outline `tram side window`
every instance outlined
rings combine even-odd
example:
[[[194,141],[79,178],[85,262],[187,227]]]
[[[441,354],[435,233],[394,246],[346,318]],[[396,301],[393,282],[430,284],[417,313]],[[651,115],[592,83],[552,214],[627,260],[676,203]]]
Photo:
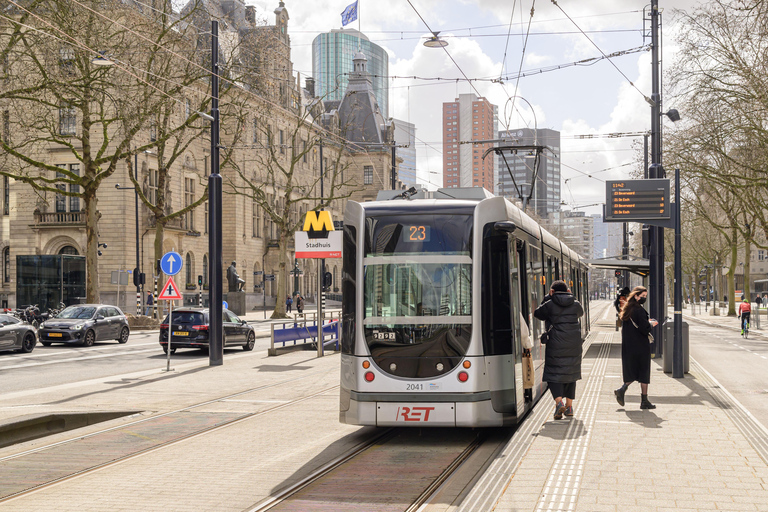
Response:
[[[354,351],[356,307],[356,291],[357,285],[356,281],[357,251],[356,234],[357,230],[354,226],[345,225],[343,236],[342,293],[342,325],[341,348],[342,353],[351,355]]]
[[[532,320],[532,312],[535,307],[532,310],[530,306],[528,279],[523,278],[519,280],[520,291],[519,294],[521,311],[529,325],[529,327]],[[518,240],[517,243],[517,250],[518,268],[520,272],[524,272],[528,269],[527,261],[526,246],[525,242]]]
[[[552,256],[547,256],[546,280],[545,285],[551,286],[555,279],[553,279],[553,263]]]
[[[541,294],[542,286],[542,268],[541,251],[537,248],[529,244],[528,267],[528,279],[530,298],[530,308],[529,312],[532,323],[532,335],[538,338],[541,332],[541,321],[534,319],[533,313],[540,303],[543,297]]]

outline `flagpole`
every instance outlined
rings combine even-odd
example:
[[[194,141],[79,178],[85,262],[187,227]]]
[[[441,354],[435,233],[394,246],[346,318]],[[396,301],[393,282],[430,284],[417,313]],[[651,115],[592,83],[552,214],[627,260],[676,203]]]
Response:
[[[357,0],[357,5],[358,5],[357,9],[358,29],[358,50],[361,54],[362,53],[361,44],[362,33],[361,32],[361,23],[360,8],[361,0]]]

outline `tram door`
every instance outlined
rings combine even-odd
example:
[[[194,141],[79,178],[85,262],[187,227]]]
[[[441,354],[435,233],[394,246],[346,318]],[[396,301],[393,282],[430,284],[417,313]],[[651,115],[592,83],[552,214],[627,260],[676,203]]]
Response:
[[[483,348],[492,406],[495,411],[507,415],[519,415],[523,413],[525,404],[522,376],[522,348],[520,340],[520,323],[521,319],[518,263],[516,249],[516,239],[510,234],[486,228],[483,247],[482,292],[482,328]]]

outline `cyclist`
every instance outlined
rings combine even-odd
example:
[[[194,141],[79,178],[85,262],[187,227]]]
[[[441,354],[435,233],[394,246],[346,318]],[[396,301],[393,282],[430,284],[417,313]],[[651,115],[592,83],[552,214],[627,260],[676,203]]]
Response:
[[[749,301],[742,295],[742,301],[739,306],[738,311],[738,315],[741,320],[741,334],[744,335],[745,328],[749,323],[751,312],[751,305]]]

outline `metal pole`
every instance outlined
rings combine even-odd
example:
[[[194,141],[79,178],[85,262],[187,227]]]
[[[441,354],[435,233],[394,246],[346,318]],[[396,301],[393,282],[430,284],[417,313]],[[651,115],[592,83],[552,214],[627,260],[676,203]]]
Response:
[[[651,113],[651,159],[652,163],[649,170],[649,178],[665,178],[662,163],[661,105],[662,101],[660,90],[659,27],[659,15],[658,0],[651,0],[652,75],[652,92],[651,99],[653,103]],[[660,322],[653,329],[653,334],[656,341],[654,353],[658,356],[662,355],[663,350],[662,336],[664,321],[666,317],[666,304],[664,292],[664,235],[663,228],[651,226],[649,234],[651,243],[649,252],[650,280],[649,292],[651,316]]]
[[[320,305],[322,302],[324,295],[324,290],[323,286],[324,282],[325,264],[325,259],[321,258],[318,271],[320,275],[319,282],[320,286],[318,290],[318,311],[322,310]],[[320,150],[321,157],[320,172],[320,193],[321,205],[324,209],[324,167],[322,161],[322,155],[323,147],[321,139]]]
[[[209,227],[209,274],[210,278],[209,299],[210,336],[209,341],[209,366],[223,365],[223,323],[222,268],[223,263],[222,252],[222,178],[219,172],[219,97],[218,60],[218,21],[212,21],[211,48],[212,59],[211,64],[212,73],[211,80],[212,91],[211,114],[213,118],[211,125],[211,174],[209,178],[209,198],[210,204]]]
[[[170,361],[172,340],[172,321],[173,301],[169,301],[169,306],[168,331],[167,356],[167,365],[166,370],[167,372],[171,371],[170,365]]]
[[[394,140],[392,141],[391,156],[391,180],[392,190],[396,190],[396,144]]]
[[[673,378],[684,378],[684,372],[682,328],[682,285],[681,240],[681,209],[680,178],[680,169],[675,169],[675,198],[676,204],[675,209],[677,213],[675,221],[675,253],[674,316],[673,361]]]
[[[622,256],[624,260],[628,260],[629,249],[628,232],[628,223],[624,222],[622,225],[623,239],[622,252]],[[622,276],[623,286],[629,287],[629,270],[622,270]]]
[[[135,225],[136,247],[136,271],[140,274],[135,277],[137,283],[136,287],[137,299],[137,316],[141,316],[141,308],[142,290],[140,278],[141,274],[140,264],[139,231],[139,210],[138,206],[139,200],[137,188],[134,186],[135,196]],[[138,182],[137,154],[134,154],[134,177],[137,184]]]
[[[322,295],[318,294],[317,301],[317,317],[316,321],[317,333],[317,357],[323,357],[324,353],[324,343],[322,327],[323,327],[323,310],[321,296]],[[323,276],[320,271],[322,266],[321,261],[318,261],[318,280],[319,290],[322,291],[323,281]]]

